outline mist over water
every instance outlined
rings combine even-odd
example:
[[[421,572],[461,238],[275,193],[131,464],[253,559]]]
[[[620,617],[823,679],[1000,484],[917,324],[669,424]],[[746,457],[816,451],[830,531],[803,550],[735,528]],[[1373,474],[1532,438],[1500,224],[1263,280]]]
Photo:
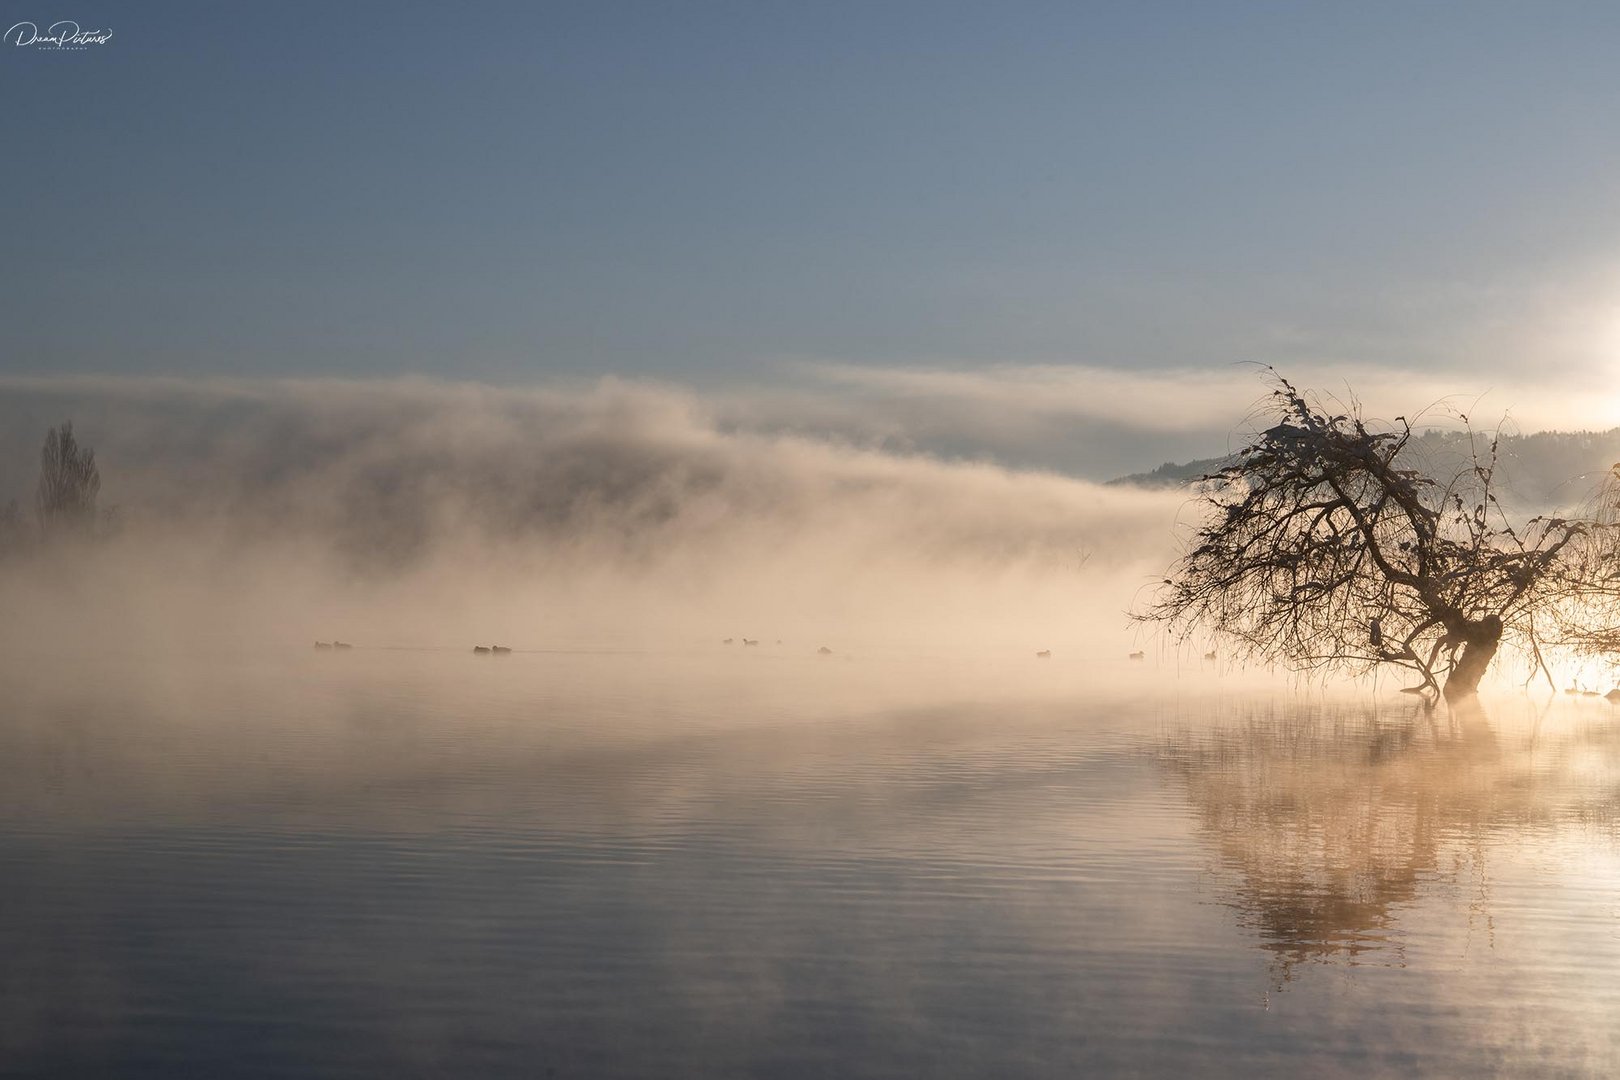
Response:
[[[1430,713],[1410,701],[1252,690],[1127,661],[978,664],[924,657],[847,663],[719,650],[700,656],[362,651],[154,668],[146,662],[49,663],[0,684],[13,706],[0,737],[0,858],[10,871],[0,988],[0,1059],[19,1076],[72,1072],[357,1075],[474,1070],[485,1075],[1051,1075],[1068,1071],[1219,1075],[1602,1075],[1620,1047],[1615,808],[1620,752],[1607,702],[1494,698],[1471,714]]]
[[[30,613],[20,646],[46,625],[65,634],[139,634],[145,643],[286,645],[336,637],[363,645],[467,646],[488,639],[534,648],[589,644],[673,648],[732,636],[864,650],[917,648],[1118,651],[1131,640],[1123,612],[1166,559],[1181,496],[1106,488],[1090,481],[792,434],[727,431],[701,397],[689,391],[609,380],[573,389],[521,390],[403,380],[371,383],[43,384],[9,394],[4,487],[27,505],[36,453],[33,432],[71,412],[81,437],[96,448],[103,472],[102,507],[117,507],[110,538],[2,578],[8,602]]]
[[[42,384],[5,395],[6,493],[27,497],[38,430],[69,415],[102,464],[104,522],[94,539],[13,552],[0,563],[0,860],[9,881],[0,933],[0,1074],[649,1076],[1454,1075],[1604,1075],[1620,1053],[1620,893],[1620,720],[1603,698],[1495,691],[1479,710],[1426,709],[1383,680],[1350,687],[1294,683],[1132,631],[1125,613],[1170,561],[1187,498],[788,428],[743,430],[693,390],[617,382],[534,390],[393,382]]]
[[[1620,5],[1587,3],[858,5],[653,3],[397,3],[25,5],[0,45],[8,117],[0,255],[0,1079],[936,1080],[1620,1077],[1620,235],[1615,214]]]

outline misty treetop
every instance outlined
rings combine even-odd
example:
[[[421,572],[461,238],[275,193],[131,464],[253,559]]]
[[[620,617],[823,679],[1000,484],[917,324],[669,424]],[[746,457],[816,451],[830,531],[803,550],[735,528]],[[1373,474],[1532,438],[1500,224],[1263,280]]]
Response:
[[[39,479],[36,494],[36,507],[42,531],[48,535],[62,531],[88,532],[95,524],[96,504],[101,482],[93,450],[80,444],[74,434],[71,422],[65,422],[59,427],[49,429],[41,450]]]
[[[1524,645],[1540,660],[1537,615],[1568,609],[1592,582],[1592,536],[1608,528],[1593,516],[1513,518],[1496,496],[1497,441],[1447,470],[1424,461],[1405,417],[1382,425],[1364,419],[1355,405],[1334,411],[1272,372],[1275,388],[1260,412],[1266,424],[1226,465],[1204,477],[1201,496],[1207,515],[1141,619],[1166,624],[1176,633],[1214,632],[1243,657],[1309,670],[1338,669],[1360,674],[1385,663],[1412,669],[1423,681],[1414,690],[1444,690],[1448,698],[1472,694],[1504,640]]]
[[[48,430],[40,452],[40,464],[34,499],[37,536],[31,536],[16,500],[9,500],[0,510],[0,551],[13,551],[30,546],[34,539],[47,544],[65,539],[90,536],[100,522],[96,505],[102,481],[93,450],[79,442],[69,421]]]

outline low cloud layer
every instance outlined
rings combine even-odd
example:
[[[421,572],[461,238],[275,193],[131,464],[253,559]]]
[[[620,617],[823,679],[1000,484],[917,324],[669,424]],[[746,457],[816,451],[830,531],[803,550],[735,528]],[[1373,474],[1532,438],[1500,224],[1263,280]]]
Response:
[[[725,422],[724,405],[681,389],[609,380],[586,386],[520,390],[420,381],[74,381],[10,381],[0,395],[5,433],[0,493],[26,499],[44,426],[68,416],[102,463],[103,503],[119,506],[120,533],[52,583],[35,574],[8,583],[13,601],[64,618],[94,600],[98,621],[186,638],[210,626],[238,636],[358,637],[395,643],[441,643],[496,636],[546,643],[794,636],[800,647],[824,637],[885,649],[910,640],[997,640],[1044,647],[1056,633],[1071,641],[1128,642],[1123,609],[1167,558],[1181,497],[1113,489],[1058,474],[970,463]],[[79,599],[53,608],[47,597],[67,580]]]
[[[1248,417],[1269,392],[1261,365],[1235,364],[1196,369],[1137,371],[1076,365],[1009,365],[987,368],[879,368],[841,364],[804,366],[800,393],[765,404],[750,399],[737,409],[738,416],[768,416],[787,425],[802,416],[862,436],[949,454],[989,456],[1005,462],[1052,468],[1098,480],[1145,470],[1163,462],[1221,455],[1243,438]],[[1577,387],[1540,370],[1505,380],[1484,375],[1420,374],[1389,368],[1319,364],[1282,370],[1296,385],[1359,403],[1370,418],[1406,417],[1418,427],[1455,428],[1461,415],[1486,430],[1506,421],[1513,430],[1607,430],[1620,424],[1620,397],[1599,380]]]

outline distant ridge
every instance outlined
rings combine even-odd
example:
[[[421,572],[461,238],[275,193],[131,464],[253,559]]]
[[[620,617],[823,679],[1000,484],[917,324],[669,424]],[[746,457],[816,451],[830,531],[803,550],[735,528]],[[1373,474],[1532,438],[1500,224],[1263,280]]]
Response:
[[[1574,506],[1585,500],[1609,469],[1620,462],[1620,427],[1601,432],[1538,432],[1530,435],[1501,435],[1498,452],[1504,500],[1518,507],[1537,511]],[[1168,462],[1146,472],[1132,474],[1107,481],[1111,485],[1163,490],[1189,486],[1201,477],[1219,470],[1230,458],[1213,457],[1180,464]],[[1430,429],[1414,437],[1408,451],[1419,461],[1426,459],[1440,464],[1470,453],[1467,433]],[[1478,453],[1487,454],[1491,436],[1476,431],[1473,436]]]
[[[1147,472],[1131,474],[1106,481],[1109,486],[1127,485],[1155,489],[1164,489],[1184,486],[1221,468],[1230,459],[1224,458],[1199,459],[1182,464],[1167,462]]]

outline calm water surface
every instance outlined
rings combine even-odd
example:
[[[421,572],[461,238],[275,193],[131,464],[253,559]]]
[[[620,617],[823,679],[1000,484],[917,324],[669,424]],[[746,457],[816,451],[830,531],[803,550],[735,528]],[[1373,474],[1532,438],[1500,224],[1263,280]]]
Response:
[[[1405,699],[1238,692],[1154,667],[1026,661],[971,671],[945,659],[825,660],[783,649],[744,656],[383,652],[295,656],[282,662],[11,664],[0,676],[0,1072],[8,1076],[1138,1076],[1617,1075],[1620,1064],[1620,712],[1595,698],[1500,696],[1466,712],[1426,712]]]

